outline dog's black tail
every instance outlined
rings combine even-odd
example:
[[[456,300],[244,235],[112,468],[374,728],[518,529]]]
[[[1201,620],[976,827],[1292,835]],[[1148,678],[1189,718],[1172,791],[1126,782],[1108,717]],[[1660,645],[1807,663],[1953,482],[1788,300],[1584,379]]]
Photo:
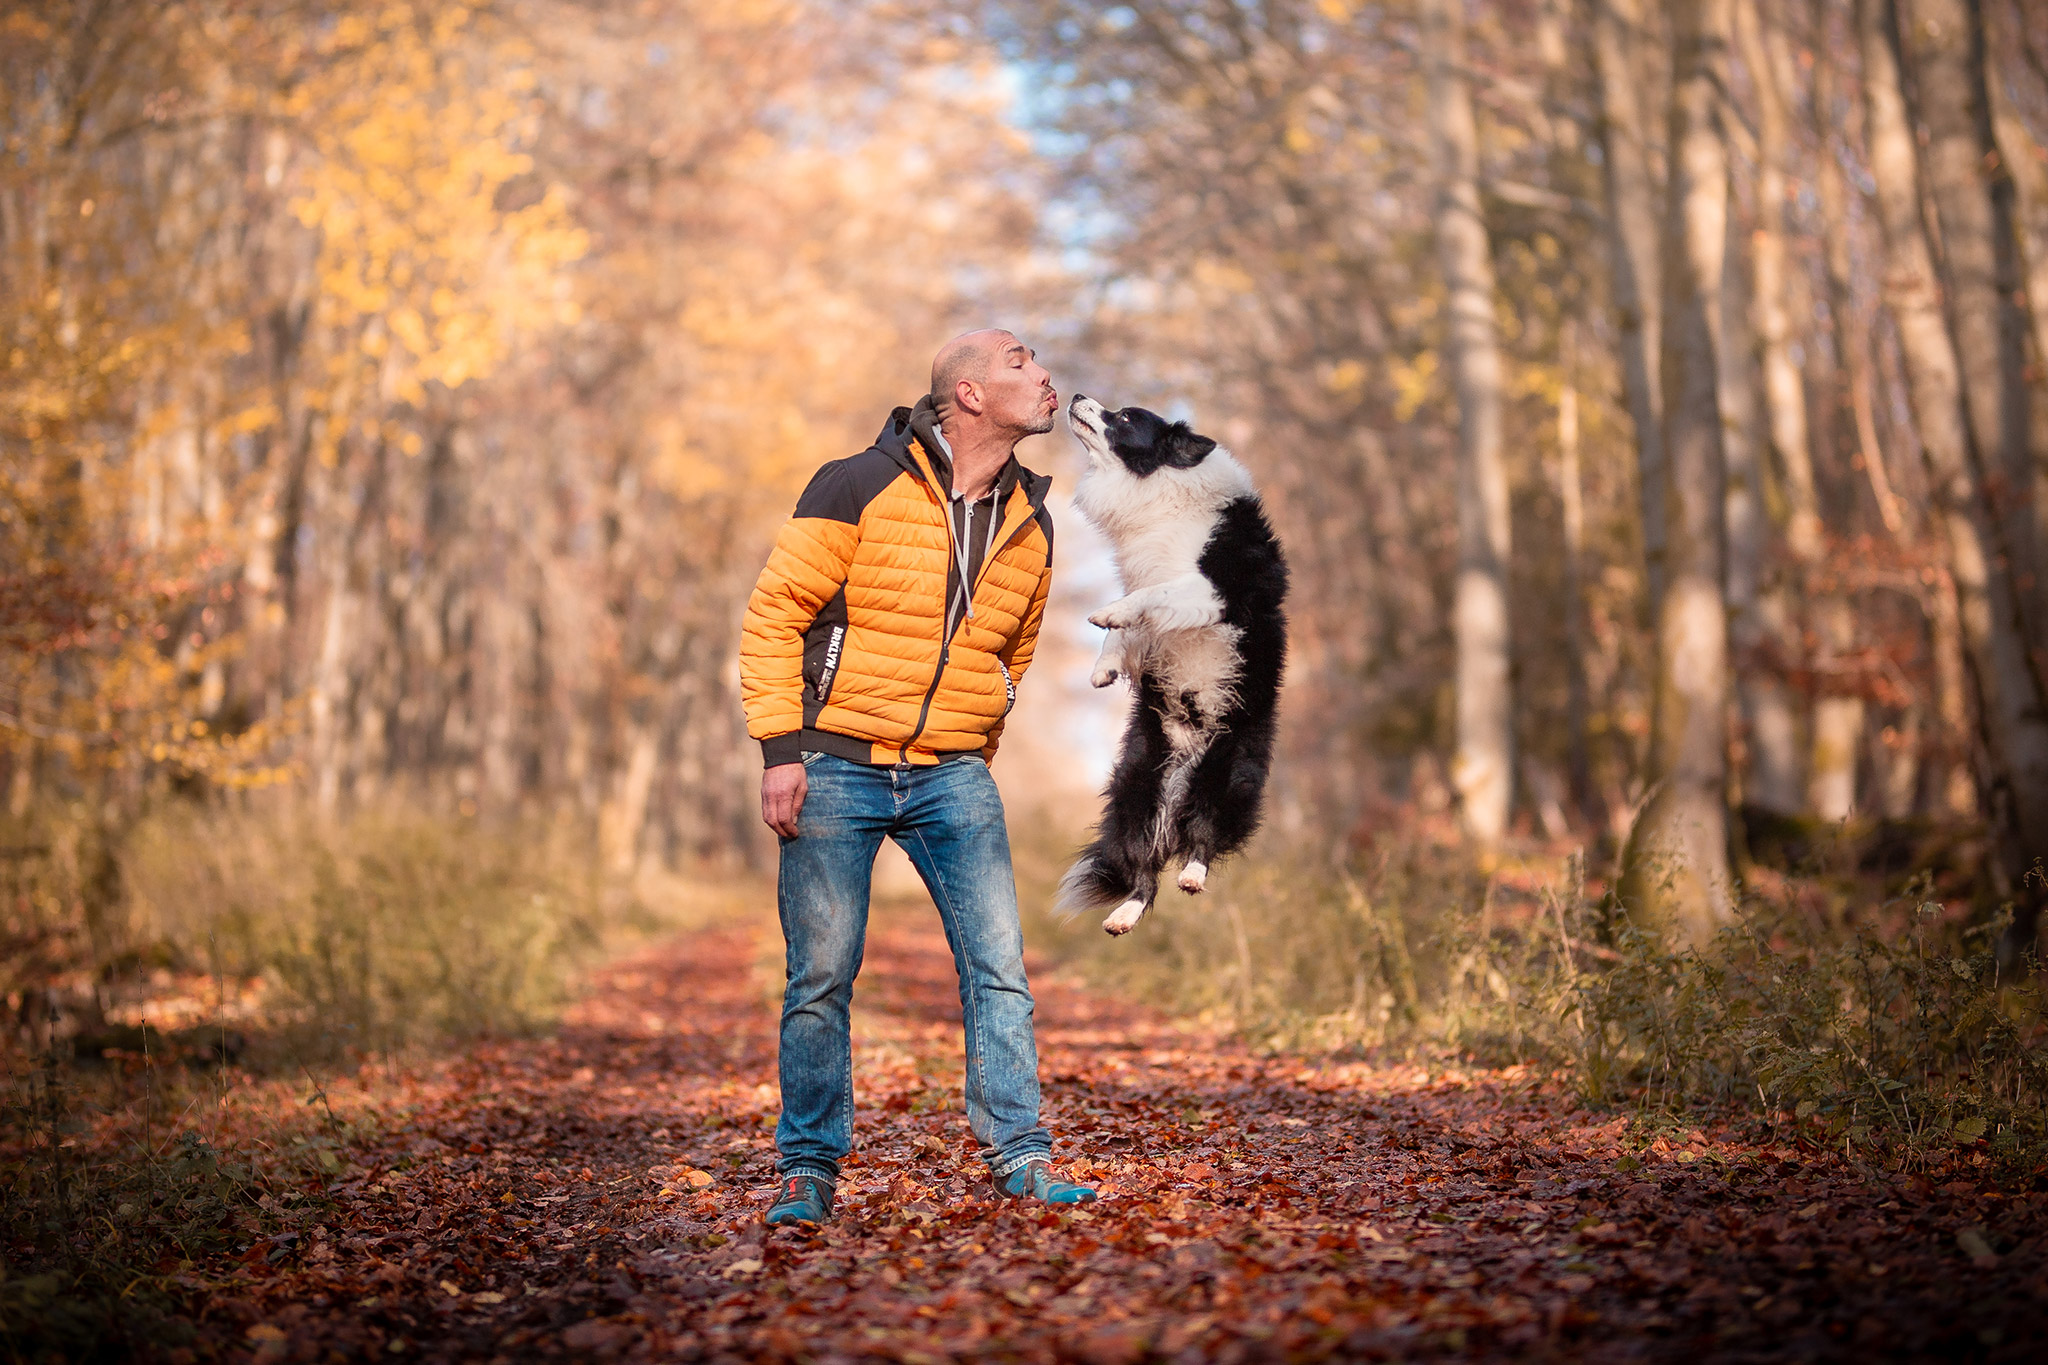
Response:
[[[1124,901],[1132,893],[1127,877],[1113,869],[1104,854],[1103,839],[1099,838],[1088,846],[1062,879],[1057,891],[1053,908],[1055,914],[1070,918],[1091,910],[1113,907]]]

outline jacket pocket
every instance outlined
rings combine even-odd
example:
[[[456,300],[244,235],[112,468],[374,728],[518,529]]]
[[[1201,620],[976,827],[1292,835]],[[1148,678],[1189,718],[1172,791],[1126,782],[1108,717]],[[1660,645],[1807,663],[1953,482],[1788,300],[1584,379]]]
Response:
[[[998,656],[996,663],[1002,677],[1006,696],[1005,706],[1002,715],[1007,716],[1015,704],[1017,692],[1015,682],[1006,664]]]

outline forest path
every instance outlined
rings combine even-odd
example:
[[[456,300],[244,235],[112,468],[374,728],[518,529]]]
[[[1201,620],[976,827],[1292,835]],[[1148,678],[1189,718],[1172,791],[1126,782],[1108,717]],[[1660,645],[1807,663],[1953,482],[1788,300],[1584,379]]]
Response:
[[[1104,1200],[1065,1214],[965,1197],[985,1186],[960,1108],[958,1007],[950,961],[935,917],[900,906],[878,909],[856,1002],[857,1152],[843,1175],[839,1218],[824,1230],[767,1232],[780,943],[773,928],[693,934],[608,971],[553,1039],[486,1046],[408,1082],[405,1103],[328,1194],[330,1216],[305,1242],[250,1257],[244,1297],[215,1299],[203,1338],[259,1360],[400,1359],[1052,1360],[1461,1358],[1602,1359],[2040,1358],[2047,1298],[2039,1197],[2000,1198],[1969,1183],[1858,1179],[1832,1158],[1677,1127],[1647,1147],[1620,1117],[1576,1109],[1560,1091],[1520,1073],[1281,1061],[1038,974],[1046,1117],[1063,1170],[1104,1183]]]

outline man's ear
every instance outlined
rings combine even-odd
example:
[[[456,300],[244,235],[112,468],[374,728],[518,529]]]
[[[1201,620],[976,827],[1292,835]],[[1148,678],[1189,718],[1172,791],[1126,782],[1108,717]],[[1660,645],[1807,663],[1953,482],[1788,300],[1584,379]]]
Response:
[[[980,385],[970,380],[961,380],[955,384],[955,407],[968,414],[978,416],[984,411],[984,395]]]
[[[1200,463],[1218,445],[1215,440],[1194,432],[1185,422],[1177,422],[1170,428],[1162,445],[1166,463],[1178,468],[1191,468]]]

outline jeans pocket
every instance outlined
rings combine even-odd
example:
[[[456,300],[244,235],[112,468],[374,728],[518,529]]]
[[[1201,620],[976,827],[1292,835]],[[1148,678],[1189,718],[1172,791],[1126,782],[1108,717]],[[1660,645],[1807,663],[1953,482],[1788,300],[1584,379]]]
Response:
[[[804,751],[801,756],[802,763],[807,768],[814,764],[817,760],[825,756],[821,751]]]

